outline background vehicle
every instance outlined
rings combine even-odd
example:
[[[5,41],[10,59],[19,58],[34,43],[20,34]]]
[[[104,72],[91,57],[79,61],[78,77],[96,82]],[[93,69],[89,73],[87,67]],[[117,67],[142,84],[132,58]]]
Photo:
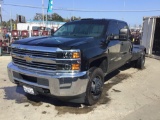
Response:
[[[93,105],[100,99],[103,88],[104,80],[104,76],[127,63],[131,61],[135,63],[136,67],[143,69],[145,60],[145,48],[139,45],[133,46],[130,40],[130,32],[127,23],[123,21],[108,19],[81,19],[83,20],[69,22],[64,25],[55,32],[53,36],[47,37],[31,38],[15,41],[12,45],[12,62],[8,66],[8,71],[9,77],[12,82],[23,86],[25,92],[32,94],[48,94],[56,97],[61,100],[80,103],[85,103],[89,105]]]
[[[149,17],[144,17],[143,20],[143,29],[142,40],[141,44],[146,47],[146,52],[147,54],[152,56],[152,54],[156,55],[160,55],[160,33],[159,35],[160,27],[160,17],[158,16],[153,16]]]

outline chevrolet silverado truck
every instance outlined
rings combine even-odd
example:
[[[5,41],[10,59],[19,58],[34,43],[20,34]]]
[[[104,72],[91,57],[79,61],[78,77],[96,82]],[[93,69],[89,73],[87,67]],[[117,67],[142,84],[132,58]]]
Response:
[[[27,38],[22,40],[18,40],[14,42],[11,46],[11,52],[12,62],[8,64],[8,74],[11,81],[16,84],[23,87],[24,91],[27,93],[35,95],[40,94],[50,95],[55,97],[61,100],[66,101],[80,103],[84,103],[88,105],[92,105],[97,103],[101,96],[103,89],[104,79],[105,75],[106,75],[122,66],[127,63],[131,62],[134,63],[137,68],[143,69],[145,61],[145,47],[138,45],[133,45],[131,41],[131,36],[130,31],[126,22],[118,20],[110,19],[81,19],[83,20],[73,21],[69,22],[60,27],[53,35],[46,37],[39,37]]]

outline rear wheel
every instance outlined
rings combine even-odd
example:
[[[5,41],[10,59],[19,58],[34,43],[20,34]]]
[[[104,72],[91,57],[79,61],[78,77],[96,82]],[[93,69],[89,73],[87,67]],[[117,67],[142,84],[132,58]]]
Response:
[[[87,87],[86,93],[85,102],[87,105],[92,105],[96,103],[97,103],[101,96],[103,89],[104,80],[104,76],[103,72],[100,68],[96,68],[94,67],[90,69],[89,72],[89,81]]]
[[[140,55],[142,56],[136,61],[136,68],[141,69],[145,68],[144,67],[145,61],[145,53],[144,53]]]

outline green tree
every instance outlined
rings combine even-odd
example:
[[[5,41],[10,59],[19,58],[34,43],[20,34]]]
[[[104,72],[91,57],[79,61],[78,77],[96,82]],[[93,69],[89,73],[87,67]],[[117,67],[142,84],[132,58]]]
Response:
[[[82,18],[80,17],[73,16],[72,15],[71,20],[80,20]]]
[[[16,20],[10,19],[11,20],[7,21],[7,26],[6,27],[10,29],[11,29],[11,22],[12,24],[12,29],[14,29],[14,24],[17,25],[17,24]]]
[[[66,18],[65,20],[64,18],[64,22],[68,22],[72,20],[70,18]]]
[[[45,22],[46,20],[47,19],[47,21],[55,21],[64,22],[68,22],[72,20],[79,20],[82,18],[80,17],[73,16],[70,18],[66,18],[66,19],[61,16],[57,13],[53,13],[53,14],[46,15],[45,13],[44,18]],[[33,19],[34,20],[43,20],[43,15],[40,13],[36,13],[36,14]],[[47,18],[46,17],[47,15]]]
[[[51,13],[51,19],[54,21],[58,21],[63,22],[64,21],[63,17],[62,17],[58,14],[57,13],[53,13],[52,15]]]
[[[2,21],[2,25],[3,27],[7,27],[7,22],[6,21]]]
[[[47,21],[52,21],[52,19],[51,15],[45,15],[44,18],[45,21],[47,19]],[[47,17],[48,18],[46,18],[46,17]]]
[[[36,14],[33,19],[34,20],[43,20],[43,17],[41,13],[36,13]]]
[[[64,20],[64,18],[59,15],[60,14],[54,13],[50,15],[46,15],[45,13],[44,18],[44,20],[46,20],[46,16],[47,16],[47,20],[50,21],[58,21],[63,22]],[[40,13],[36,13],[36,14],[33,19],[34,20],[43,20],[43,15]]]

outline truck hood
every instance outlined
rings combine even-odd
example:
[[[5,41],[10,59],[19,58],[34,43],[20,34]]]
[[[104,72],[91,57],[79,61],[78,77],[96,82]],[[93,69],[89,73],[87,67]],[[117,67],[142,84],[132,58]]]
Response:
[[[91,37],[79,37],[81,38],[75,37],[71,38],[65,37],[55,37],[49,36],[51,37],[35,37],[23,39],[15,41],[13,44],[27,45],[36,46],[52,47],[57,47],[61,48],[70,49],[72,47],[77,46],[81,44],[87,43],[93,40],[95,38]]]

